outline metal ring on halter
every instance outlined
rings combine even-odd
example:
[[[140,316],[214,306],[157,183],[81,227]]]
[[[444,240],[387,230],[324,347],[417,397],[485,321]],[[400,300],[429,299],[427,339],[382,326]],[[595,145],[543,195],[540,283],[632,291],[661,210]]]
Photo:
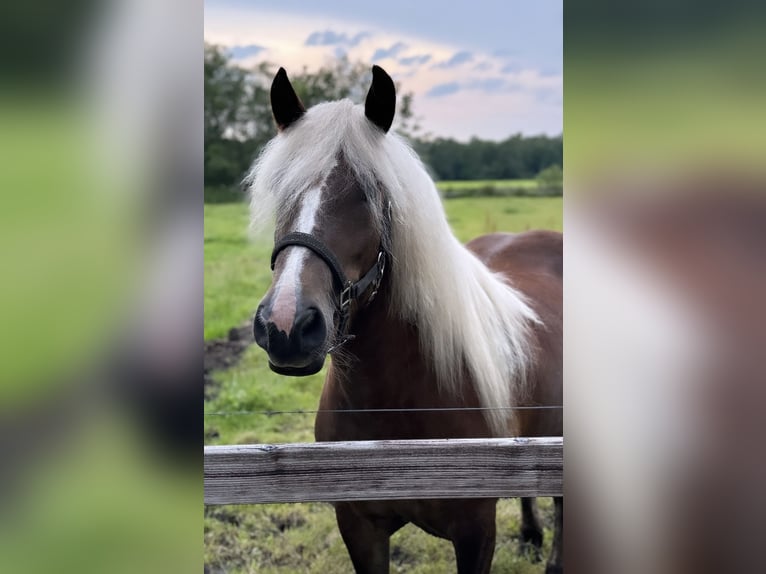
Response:
[[[352,298],[352,293],[353,283],[350,281],[348,281],[344,289],[340,292],[339,299],[339,307],[342,313],[348,308],[351,302]]]
[[[372,302],[377,294],[385,271],[386,263],[385,254],[382,250],[379,251],[377,260],[376,264],[378,272],[376,277],[372,285],[373,289],[369,297],[367,302],[368,304]]]

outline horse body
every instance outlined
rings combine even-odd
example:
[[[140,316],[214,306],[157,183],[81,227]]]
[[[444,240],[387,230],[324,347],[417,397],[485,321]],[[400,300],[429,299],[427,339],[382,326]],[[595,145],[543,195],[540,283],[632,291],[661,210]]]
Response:
[[[386,296],[388,285],[383,285],[378,296],[352,324],[356,338],[348,344],[348,359],[333,362],[328,371],[315,424],[315,436],[318,441],[459,438],[478,438],[495,436],[481,411],[398,413],[338,413],[339,410],[482,407],[469,376],[463,375],[459,395],[447,395],[438,392],[439,386],[434,373],[420,349],[416,325],[394,318]],[[462,500],[391,501],[343,503],[336,505],[339,525],[358,572],[387,572],[389,536],[410,521],[431,534],[453,541],[456,550],[459,572],[488,572],[494,547],[496,499],[466,499]],[[494,234],[475,239],[468,245],[489,268],[511,277],[523,293],[534,296],[533,306],[543,323],[534,329],[535,346],[547,360],[535,362],[531,397],[517,406],[561,405],[561,235],[547,232],[530,232],[522,235]],[[515,416],[516,433],[521,436],[554,436],[562,434],[562,415],[559,409],[542,412],[520,410]],[[524,501],[524,539],[542,541],[542,531],[532,501]]]
[[[323,104],[306,113],[281,70],[272,87],[272,105],[281,133],[255,166],[253,205],[260,208],[270,194],[277,202],[277,246],[273,255],[274,282],[255,315],[255,340],[268,351],[272,369],[283,374],[310,374],[320,369],[328,352],[332,354],[314,428],[317,441],[458,438],[561,435],[563,413],[558,409],[511,412],[510,406],[561,406],[561,234],[549,232],[487,235],[463,247],[450,232],[437,191],[416,157],[402,141],[386,132],[392,123],[395,98],[392,80],[377,66],[363,114],[347,103]],[[489,572],[495,543],[495,499],[342,502],[335,505],[339,527],[357,573],[388,573],[390,535],[410,521],[430,533],[453,541],[459,574]],[[543,539],[534,499],[522,499],[522,539],[539,548]],[[556,534],[548,572],[561,572],[561,499],[556,499]],[[398,409],[402,412],[338,412],[340,410]],[[473,410],[410,410],[468,407]],[[297,168],[310,172],[296,179]]]
[[[519,402],[518,406],[533,406],[537,405],[558,406],[563,404],[562,384],[563,370],[562,342],[563,334],[562,300],[563,296],[563,241],[562,234],[548,231],[532,231],[516,235],[506,234],[491,234],[474,239],[468,245],[489,268],[512,280],[514,285],[525,296],[540,319],[540,323],[532,325],[534,371],[532,375],[531,396]],[[563,412],[559,408],[546,411],[531,411],[521,410],[515,413],[518,436],[561,436],[563,432]]]
[[[390,274],[385,280],[376,299],[355,317],[350,326],[356,337],[346,344],[346,353],[330,364],[320,403],[320,410],[358,409],[481,408],[481,403],[468,373],[462,373],[459,393],[444,394],[426,354],[420,349],[418,326],[398,317],[390,307],[389,291],[391,278]],[[533,348],[544,360],[533,360],[531,395],[513,406],[561,405],[561,324],[562,273],[561,268],[561,235],[553,232],[534,231],[518,235],[494,234],[474,239],[468,246],[488,268],[513,279],[514,283],[528,298],[541,321],[532,327]],[[482,411],[476,410],[457,413],[451,411],[408,413],[348,413],[320,412],[316,420],[316,438],[321,441],[340,440],[386,440],[416,438],[478,438],[495,436]],[[507,433],[522,436],[557,436],[562,434],[562,413],[558,408],[543,412],[518,410],[509,421]]]

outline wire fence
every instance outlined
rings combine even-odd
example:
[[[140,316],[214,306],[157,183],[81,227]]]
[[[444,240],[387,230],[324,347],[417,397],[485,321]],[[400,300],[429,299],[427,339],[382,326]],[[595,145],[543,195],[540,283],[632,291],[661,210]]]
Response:
[[[433,412],[462,412],[489,411],[501,410],[506,411],[550,410],[563,409],[563,405],[532,405],[530,406],[486,407],[434,407],[412,408],[384,408],[362,409],[305,409],[283,410],[246,410],[206,412],[203,416],[212,417],[245,416],[255,415],[266,416],[289,415],[301,415],[325,413],[332,414],[358,414],[369,413],[373,414]]]

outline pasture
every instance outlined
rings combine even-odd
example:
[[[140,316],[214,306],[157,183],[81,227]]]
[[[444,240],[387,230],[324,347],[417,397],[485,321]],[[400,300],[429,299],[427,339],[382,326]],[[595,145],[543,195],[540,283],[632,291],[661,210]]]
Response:
[[[330,573],[351,571],[351,565],[336,526],[332,507],[324,504],[211,507],[205,510],[205,562],[210,572],[305,572]],[[316,408],[324,376],[323,372],[304,378],[282,377],[270,372],[263,352],[253,345],[246,348],[239,361],[232,368],[214,373],[215,385],[206,391],[205,444],[228,444],[313,441],[313,413],[262,414],[266,411],[310,410]],[[248,212],[244,202],[205,205],[205,340],[225,338],[230,329],[248,323],[270,280],[269,259],[272,238],[268,233],[256,240],[247,237]],[[465,241],[483,233],[541,228],[562,230],[562,197],[473,197],[447,200],[444,205],[456,236]],[[428,535],[409,524],[391,539],[392,571],[422,574],[454,571],[454,554],[450,543]],[[492,571],[496,573],[530,573],[543,571],[543,563],[533,563],[518,554],[519,509],[517,501],[501,501],[498,507],[498,542]],[[548,500],[540,500],[546,527],[545,555],[550,547],[551,505]]]
[[[534,179],[517,179],[515,180],[466,180],[454,181],[445,180],[437,182],[437,186],[445,198],[449,198],[501,196],[533,196],[539,193],[539,183]]]

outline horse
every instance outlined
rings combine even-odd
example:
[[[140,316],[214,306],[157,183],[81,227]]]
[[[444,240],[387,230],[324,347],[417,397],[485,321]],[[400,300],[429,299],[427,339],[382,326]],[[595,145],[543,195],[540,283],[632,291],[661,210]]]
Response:
[[[271,105],[278,132],[262,151],[245,180],[250,193],[253,226],[272,215],[275,222],[275,243],[271,259],[274,280],[256,310],[253,328],[256,343],[267,351],[270,368],[281,375],[300,376],[317,373],[331,354],[315,424],[316,441],[461,438],[562,435],[562,413],[559,409],[517,410],[508,407],[557,406],[562,402],[562,235],[547,231],[529,231],[515,235],[498,233],[480,237],[463,246],[451,232],[438,191],[417,155],[403,139],[391,131],[396,105],[396,87],[384,69],[373,65],[371,84],[363,107],[348,100],[321,103],[306,110],[281,67],[271,85]],[[337,524],[357,574],[389,572],[389,537],[408,522],[453,543],[459,574],[489,572],[494,552],[496,499],[336,502]],[[539,555],[543,534],[535,498],[522,498],[522,542]],[[563,498],[555,498],[555,532],[546,573],[562,572]]]

